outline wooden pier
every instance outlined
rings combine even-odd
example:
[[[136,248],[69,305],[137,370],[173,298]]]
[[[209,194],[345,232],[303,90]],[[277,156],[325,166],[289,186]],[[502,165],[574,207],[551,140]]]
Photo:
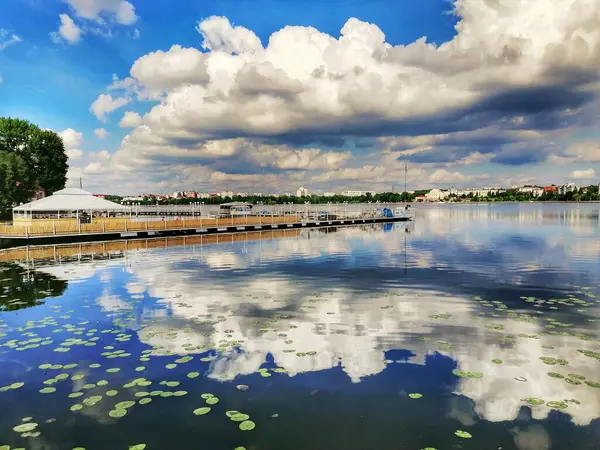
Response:
[[[180,218],[173,220],[147,220],[143,221],[126,219],[99,219],[87,224],[74,221],[63,222],[59,221],[47,221],[25,225],[8,225],[0,226],[0,246],[5,248],[17,246],[78,242],[104,241],[122,239],[141,239],[152,237],[241,232],[280,229],[331,226],[406,221],[411,219],[407,216],[390,218],[378,216],[363,218],[339,218],[324,220],[296,215],[288,215],[274,216],[243,216],[223,218]]]

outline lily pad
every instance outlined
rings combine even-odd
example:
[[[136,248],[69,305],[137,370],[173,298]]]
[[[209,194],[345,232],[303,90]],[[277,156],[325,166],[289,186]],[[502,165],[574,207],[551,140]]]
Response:
[[[129,450],[144,450],[146,448],[146,444],[136,444],[138,445],[129,446]]]
[[[466,431],[458,430],[456,432],[455,430],[455,435],[461,438],[468,439],[472,438],[472,435]]]
[[[211,409],[210,407],[202,407],[194,410],[193,413],[194,414],[198,416],[207,414],[208,413],[212,410]]]
[[[253,430],[256,426],[257,425],[253,422],[249,420],[246,421],[242,422],[241,422],[239,426],[240,430],[244,431],[248,431]]]
[[[36,429],[38,425],[37,423],[30,422],[26,423],[24,423],[16,426],[12,429],[16,432],[19,433],[24,433],[32,431]]]
[[[523,398],[525,399],[520,399],[525,402],[532,406],[537,406],[545,404],[545,401],[539,398]]]
[[[220,400],[216,397],[211,397],[205,400],[208,405],[214,405],[218,403],[219,401]]]
[[[419,393],[411,393],[407,395],[412,399],[419,399],[423,397],[423,395]]]
[[[125,409],[114,409],[110,411],[109,412],[109,416],[115,418],[119,418],[124,416],[127,414],[127,410]]]
[[[56,392],[56,388],[52,387],[45,387],[47,388],[40,389],[40,391],[39,392],[43,394],[50,394]]]
[[[126,409],[131,407],[135,405],[136,402],[134,401],[124,401],[115,405],[115,409]]]
[[[246,414],[238,413],[239,414],[235,414],[230,417],[231,420],[237,422],[243,422],[249,420],[250,416]]]
[[[569,405],[565,402],[563,401],[551,401],[546,403],[547,406],[554,409],[566,409],[568,406]]]
[[[187,377],[191,379],[192,379],[196,378],[200,376],[200,373],[198,372],[191,372],[187,374]]]
[[[112,397],[118,395],[118,391],[116,390],[110,390],[106,392],[106,395],[110,397]]]
[[[455,369],[452,373],[456,376],[458,377],[473,378],[477,379],[478,378],[482,378],[483,374],[479,372],[460,371],[460,370]]]

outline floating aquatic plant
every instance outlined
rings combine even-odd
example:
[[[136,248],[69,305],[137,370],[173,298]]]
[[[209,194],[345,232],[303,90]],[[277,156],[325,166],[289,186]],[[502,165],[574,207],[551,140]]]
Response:
[[[28,422],[16,426],[12,429],[16,432],[19,433],[26,433],[35,430],[38,426],[38,424],[33,422]]]
[[[419,393],[411,393],[407,395],[412,399],[419,399],[423,397],[423,395]]]
[[[257,425],[253,422],[249,420],[247,420],[242,422],[241,422],[239,426],[240,430],[244,431],[248,431],[253,430],[256,426]]]
[[[198,416],[200,415],[204,415],[210,412],[212,408],[208,407],[202,407],[194,410],[193,413],[194,414]]]
[[[554,409],[566,409],[568,406],[569,405],[565,402],[563,401],[550,401],[546,403],[547,406]]]
[[[456,369],[452,372],[455,376],[459,377],[474,378],[482,378],[483,374],[479,372],[460,371]]]
[[[472,438],[472,435],[466,431],[458,430],[456,432],[455,430],[455,435],[461,438],[469,439]]]
[[[545,402],[543,399],[537,398],[525,398],[520,400],[525,401],[525,402],[532,406],[537,406],[545,404]]]

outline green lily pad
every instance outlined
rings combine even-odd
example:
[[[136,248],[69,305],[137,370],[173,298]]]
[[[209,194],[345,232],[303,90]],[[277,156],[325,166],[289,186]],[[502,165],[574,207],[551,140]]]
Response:
[[[81,404],[75,404],[70,407],[70,410],[74,412],[77,411],[81,410],[83,407],[83,405]]]
[[[210,412],[212,408],[208,407],[202,407],[194,410],[193,413],[194,414],[198,416],[200,415],[204,415]]]
[[[116,390],[110,390],[106,392],[106,395],[110,397],[112,397],[118,395],[118,391]]]
[[[152,402],[152,398],[146,397],[147,398],[142,398],[139,402],[140,405],[143,405],[148,404]]]
[[[108,373],[116,373],[120,371],[122,369],[118,368],[110,368],[105,371]]]
[[[144,450],[146,448],[146,444],[136,444],[138,445],[129,446],[129,450]]]
[[[249,420],[250,416],[246,414],[238,413],[239,414],[235,414],[230,417],[231,420],[237,422],[243,422]]]
[[[187,374],[187,377],[191,379],[192,379],[196,378],[200,376],[200,373],[198,372],[191,372]]]
[[[40,389],[40,391],[39,392],[43,394],[50,394],[56,392],[56,388],[52,387],[45,387],[47,388]]]
[[[472,435],[466,431],[458,430],[456,432],[455,430],[455,435],[461,438],[468,439],[472,438]]]
[[[565,402],[563,401],[551,401],[546,403],[547,406],[554,409],[566,409],[568,406],[569,405]]]
[[[216,397],[211,397],[205,400],[208,405],[214,405],[218,403],[219,401],[220,400]]]
[[[596,388],[600,388],[600,382],[586,381],[585,380],[585,384],[589,386],[589,387]]]
[[[110,411],[109,412],[109,416],[115,418],[119,418],[124,416],[127,414],[127,410],[125,409],[114,409]]]
[[[13,429],[15,432],[20,433],[24,433],[29,432],[34,430],[38,427],[38,423],[29,422],[25,423],[15,426]]]
[[[491,362],[495,364],[503,364],[503,361],[499,359],[493,359]]]
[[[207,399],[213,397],[214,397],[214,395],[209,393],[203,393],[205,394],[201,394],[201,398],[206,400]]]
[[[134,401],[124,401],[115,405],[115,409],[127,409],[135,405],[137,403]]]
[[[553,378],[560,378],[558,379],[566,378],[562,374],[554,372],[548,372],[547,375]]]
[[[545,404],[545,401],[539,398],[523,398],[525,399],[520,399],[525,402],[532,406],[537,406]]]
[[[244,431],[248,431],[253,430],[256,426],[257,425],[253,422],[249,420],[246,421],[242,422],[241,422],[239,426],[240,430]]]
[[[419,399],[423,397],[423,395],[419,393],[411,393],[407,395],[412,399]]]
[[[175,369],[177,366],[177,364],[167,364],[165,367],[170,370]]]
[[[460,371],[456,369],[452,372],[455,376],[459,377],[474,378],[482,378],[483,374],[479,372]]]
[[[24,386],[26,384],[23,382],[15,382],[17,383],[13,383],[10,385],[10,389],[18,389]]]

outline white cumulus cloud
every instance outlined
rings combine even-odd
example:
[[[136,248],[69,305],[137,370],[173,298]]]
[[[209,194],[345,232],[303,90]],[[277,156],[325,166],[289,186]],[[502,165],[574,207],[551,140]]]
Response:
[[[137,112],[131,111],[126,111],[123,116],[118,125],[123,128],[134,128],[142,124],[142,118]]]
[[[107,138],[110,134],[106,129],[102,128],[99,128],[94,130],[94,133],[98,138],[103,140]]]
[[[591,179],[596,177],[596,173],[595,170],[590,168],[591,169],[576,170],[572,171],[569,175],[570,178],[575,179]]]
[[[130,25],[136,22],[138,18],[135,12],[135,7],[131,2],[124,0],[65,0],[73,9],[78,16],[85,19],[92,20],[102,23],[104,22],[103,17],[107,17],[123,25]]]
[[[287,26],[275,32],[263,43],[253,31],[214,15],[196,25],[202,40],[198,49],[177,45],[139,57],[124,80],[114,79],[108,90],[124,89],[125,97],[115,99],[102,93],[91,109],[101,121],[112,111],[128,103],[130,96],[158,101],[139,121],[111,159],[125,171],[161,166],[168,177],[182,161],[221,180],[246,180],[270,170],[279,174],[292,169],[310,172],[308,179],[324,184],[352,180],[396,180],[404,175],[397,158],[411,161],[414,179],[431,183],[476,183],[486,178],[443,168],[438,166],[476,166],[484,163],[512,165],[540,163],[556,150],[550,125],[565,129],[585,114],[598,93],[598,86],[590,82],[597,74],[597,62],[600,57],[600,3],[595,0],[488,0],[454,0],[452,4],[459,19],[453,39],[437,45],[423,37],[407,45],[391,45],[378,25],[350,17],[335,37],[311,27]],[[347,154],[345,144],[361,140],[378,152],[391,152],[383,158],[353,150]],[[76,0],[87,5],[87,18],[101,14],[90,6],[109,1]]]
[[[61,23],[59,27],[58,32],[51,33],[51,37],[54,42],[60,42],[63,40],[72,45],[77,44],[80,40],[82,33],[81,29],[73,20],[68,14],[60,14],[59,18]]]
[[[107,115],[119,108],[128,104],[130,100],[124,97],[113,98],[110,94],[100,94],[90,107],[90,111],[95,115],[97,119],[103,122],[107,122]]]

